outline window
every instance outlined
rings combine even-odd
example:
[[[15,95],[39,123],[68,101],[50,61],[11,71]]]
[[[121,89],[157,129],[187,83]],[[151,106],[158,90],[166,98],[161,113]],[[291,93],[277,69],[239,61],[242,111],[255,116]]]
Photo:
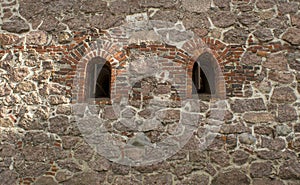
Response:
[[[192,81],[193,79],[193,89],[192,93],[195,94],[208,94],[212,93],[210,91],[209,83],[205,75],[205,74],[197,62],[195,62],[193,68]]]
[[[88,65],[87,71],[86,75],[88,76],[87,80],[88,80],[87,94],[87,98],[89,99],[94,98],[92,99],[97,99],[110,98],[111,74],[111,67],[109,63],[110,62],[105,62],[105,60],[100,58],[94,58]]]

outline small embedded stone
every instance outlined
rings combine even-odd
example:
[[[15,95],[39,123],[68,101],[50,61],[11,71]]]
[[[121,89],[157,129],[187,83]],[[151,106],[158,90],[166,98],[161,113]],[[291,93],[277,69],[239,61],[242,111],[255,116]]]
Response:
[[[243,133],[239,135],[239,140],[241,143],[251,145],[255,143],[256,142],[256,138],[252,135],[247,133]]]
[[[63,32],[59,33],[57,37],[58,37],[58,43],[62,44],[66,44],[71,42],[73,39],[72,35],[70,33],[66,32]]]
[[[41,46],[47,44],[48,40],[48,36],[46,32],[42,31],[33,31],[29,33],[26,36],[26,44],[31,45],[37,45]]]
[[[285,136],[292,132],[292,128],[286,125],[279,125],[277,126],[276,127],[276,131],[277,135],[281,136]]]
[[[18,36],[11,34],[0,34],[0,46],[3,45],[1,46],[13,45],[19,42],[20,38]]]

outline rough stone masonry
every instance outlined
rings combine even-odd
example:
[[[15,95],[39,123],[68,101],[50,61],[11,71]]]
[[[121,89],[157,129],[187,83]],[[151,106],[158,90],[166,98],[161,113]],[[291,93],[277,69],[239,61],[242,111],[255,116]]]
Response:
[[[114,0],[99,1],[85,0],[0,0],[0,185],[22,184],[26,185],[85,184],[131,184],[260,185],[300,185],[300,122],[299,118],[300,102],[300,0]],[[95,101],[87,98],[87,89],[90,85],[88,66],[91,61],[99,58],[104,59],[111,67],[110,97],[103,100]],[[187,100],[192,96],[192,69],[195,62],[211,70],[213,82],[209,85],[216,91],[208,99]],[[140,147],[156,144],[163,149],[164,160],[146,165],[136,165],[135,161],[146,160]],[[117,144],[112,147],[95,149],[100,143],[89,143],[91,136],[96,137],[95,133],[111,133],[109,139]],[[163,71],[154,76],[140,76],[154,71]],[[148,155],[154,160],[159,151]],[[127,97],[126,106],[122,108],[123,97]],[[218,128],[208,133],[206,128]],[[207,146],[202,144],[212,138]],[[92,119],[101,120],[102,125]],[[185,131],[193,131],[185,136]],[[137,140],[138,136],[145,140]],[[130,144],[133,148],[125,148]]]

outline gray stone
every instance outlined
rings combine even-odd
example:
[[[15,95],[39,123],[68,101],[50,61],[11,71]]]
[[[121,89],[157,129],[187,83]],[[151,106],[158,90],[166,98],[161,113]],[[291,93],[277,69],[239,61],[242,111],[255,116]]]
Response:
[[[278,115],[277,120],[282,123],[283,122],[285,122],[297,120],[298,117],[297,112],[295,108],[289,105],[280,105],[278,109]]]
[[[213,0],[214,4],[220,8],[222,10],[228,10],[226,11],[230,10],[230,2],[232,1],[228,0]]]
[[[212,180],[211,184],[214,185],[228,185],[228,182],[230,182],[230,185],[250,185],[250,180],[245,173],[242,172],[237,169],[231,169],[231,170],[224,172],[219,172],[219,174]]]
[[[271,0],[258,0],[256,4],[257,7],[261,9],[267,9],[271,8],[275,5],[275,1]]]
[[[49,119],[50,124],[49,131],[50,132],[55,133],[61,135],[67,134],[68,128],[70,125],[69,120],[67,116],[55,116],[57,117],[53,117]]]
[[[81,138],[72,136],[63,136],[61,137],[62,143],[62,145],[64,149],[71,149],[75,148],[76,144],[80,141],[81,141]]]
[[[248,39],[248,34],[250,33],[246,30],[239,28],[234,28],[236,29],[232,29],[224,33],[224,41],[231,44],[238,44],[243,45],[245,44],[247,39]]]
[[[297,99],[297,98],[293,89],[289,87],[278,87],[280,88],[275,88],[274,90],[271,98],[271,102],[276,103],[292,103],[296,101]]]
[[[17,185],[18,183],[18,179],[19,175],[16,172],[8,170],[5,171],[1,169],[0,172],[0,177],[1,181],[0,184],[3,185]]]
[[[133,177],[134,176],[128,177],[118,176],[114,179],[113,184],[131,185],[133,184],[136,185],[142,185],[142,184],[141,180],[139,180]]]
[[[24,82],[19,83],[16,87],[14,91],[17,92],[21,92],[21,93],[25,92],[29,92],[35,90],[36,88],[34,84],[32,82],[28,81],[24,81]]]
[[[151,8],[149,7],[158,8],[171,8],[176,6],[180,3],[179,2],[178,0],[173,1],[175,0],[145,0],[140,2],[141,7],[146,8]]]
[[[291,69],[293,69],[297,71],[300,71],[300,62],[299,57],[300,59],[300,52],[299,54],[296,50],[295,52],[289,52],[287,55],[288,62]],[[300,81],[300,77],[297,77],[296,75],[297,80]]]
[[[284,54],[280,53],[275,53],[277,54],[272,54],[267,58],[266,62],[263,63],[263,67],[264,67],[275,70],[282,71],[287,71],[288,69],[287,63],[288,63],[287,59]]]
[[[48,36],[46,32],[42,31],[33,31],[29,33],[26,36],[26,44],[31,45],[41,45],[39,46],[47,44],[48,40]]]
[[[20,40],[21,39],[17,36],[12,34],[0,34],[0,45],[5,46],[17,44]]]
[[[104,12],[104,14],[102,15],[94,15],[90,18],[90,22],[89,20],[91,26],[101,29],[108,29],[112,27],[117,27],[115,26],[121,25],[122,22],[124,22],[124,16],[119,15],[115,15],[109,12]],[[87,27],[87,21],[85,20],[80,20],[82,21],[78,24],[83,28]],[[69,24],[71,23],[67,23],[68,25],[73,27],[75,30],[77,26],[78,27],[77,19],[71,21],[75,22],[71,25]]]
[[[206,12],[210,7],[211,2],[206,0],[183,0],[182,3],[182,5],[187,11],[192,12]]]
[[[66,32],[62,32],[57,35],[58,41],[58,43],[62,44],[66,44],[71,42],[73,39],[73,37],[70,33]]]
[[[262,142],[261,147],[270,149],[271,150],[275,150],[277,151],[282,150],[286,147],[286,143],[285,143],[284,139],[280,138],[276,138],[272,139],[274,138],[261,137],[261,144]]]
[[[87,161],[91,161],[89,160],[93,157],[94,151],[91,147],[90,145],[84,143],[84,144],[79,145],[78,144],[74,150],[74,158]]]
[[[291,16],[291,21],[292,25],[298,28],[300,28],[300,14],[296,14]]]
[[[104,183],[106,179],[106,175],[105,173],[87,172],[84,172],[80,173],[74,174],[74,176],[68,180],[67,179],[64,183],[64,185],[75,185],[92,184],[102,184]]]
[[[148,175],[144,177],[144,182],[143,180],[144,185],[161,184],[168,185],[172,185],[173,181],[172,179],[173,179],[171,174],[165,173],[159,173],[161,174],[156,174]]]
[[[178,179],[183,179],[183,177],[188,175],[189,174],[193,171],[193,167],[188,165],[176,165],[174,168],[174,172]]]
[[[271,160],[280,159],[281,157],[281,152],[279,151],[262,150],[256,152],[258,157],[261,159],[267,160]]]
[[[251,145],[255,143],[256,142],[256,138],[252,135],[247,133],[244,133],[239,135],[239,140],[241,143]]]
[[[293,45],[300,45],[300,29],[296,28],[289,28],[284,34],[282,37],[282,39],[288,42]]]
[[[255,134],[263,135],[272,136],[274,133],[274,129],[272,127],[266,126],[255,126],[254,129]]]
[[[71,178],[73,174],[72,173],[72,172],[65,170],[60,170],[56,173],[55,178],[58,182],[62,182],[67,180]]]
[[[210,155],[210,161],[217,164],[222,167],[225,167],[230,165],[230,158],[229,154],[225,153],[227,152],[221,151],[214,151],[216,152],[211,152]]]
[[[257,30],[253,33],[256,38],[260,41],[265,42],[273,40],[273,38],[274,38],[272,33],[270,29],[260,29],[258,30]]]
[[[177,13],[179,12],[175,10],[158,10],[154,15],[149,18],[151,20],[158,20],[170,22],[175,23],[177,22],[180,16],[181,15]]]
[[[298,161],[292,160],[286,160],[283,165],[280,166],[279,171],[279,177],[281,177],[283,179],[287,179],[291,180],[293,179],[300,180],[300,163]]]
[[[250,52],[246,52],[241,59],[241,63],[247,65],[247,66],[250,65],[260,65],[262,62],[262,58],[258,56],[254,53]]]
[[[38,177],[44,174],[45,174],[45,172],[49,170],[51,166],[49,163],[35,162],[28,162],[16,160],[14,164],[14,168],[16,169],[17,173],[18,173],[23,177]]]
[[[105,106],[103,116],[104,120],[105,119],[113,120],[118,118],[118,114],[117,116],[112,106]]]
[[[65,159],[67,160],[63,160],[57,161],[58,166],[62,169],[67,169],[69,171],[74,173],[82,171],[82,167],[73,159]]]
[[[13,127],[14,125],[14,124],[10,119],[6,118],[0,118],[0,127]]]
[[[35,185],[58,185],[58,183],[51,177],[47,176],[43,176],[39,178],[32,184]]]
[[[45,31],[50,32],[55,30],[59,28],[58,27],[59,21],[54,17],[57,15],[46,15],[46,16],[42,18],[42,20],[46,20],[48,21],[43,21],[43,23],[40,27],[39,29]],[[56,4],[55,6],[57,6]]]
[[[209,184],[209,176],[202,174],[194,174],[192,175],[191,176],[191,177],[184,180],[179,183],[176,184],[178,185],[205,185]]]
[[[130,167],[128,166],[123,165],[115,163],[112,163],[111,166],[113,173],[119,175],[124,175],[122,176],[128,175],[130,171]]]
[[[24,80],[29,74],[30,73],[27,67],[18,67],[20,68],[15,68],[12,70],[11,77],[10,79],[16,82],[20,82]]]
[[[15,16],[12,17],[8,20],[10,21],[5,21],[2,25],[2,30],[5,30],[9,32],[16,33],[21,33],[29,31],[29,26],[24,20],[19,17]]]
[[[221,12],[217,12],[211,15],[211,19],[213,23],[216,27],[224,28],[229,27],[235,23],[236,19],[234,14],[228,11],[219,11]]]
[[[256,185],[284,185],[284,182],[280,180],[276,179],[266,178],[254,178],[253,180],[253,184]]]
[[[292,83],[294,80],[294,75],[293,75],[290,73],[283,72],[273,71],[273,70],[269,72],[269,79],[270,79],[277,82],[281,83],[286,84]]]
[[[259,21],[259,19],[258,15],[255,15],[257,14],[250,12],[246,12],[248,13],[242,13],[242,14],[238,16],[238,21],[242,24],[246,26],[251,28],[255,26]]]
[[[187,30],[194,28],[201,28],[208,29],[210,26],[209,20],[208,19],[206,15],[207,14],[201,13],[195,15],[193,14],[188,14],[184,17],[183,21],[184,25]]]
[[[278,11],[282,14],[289,14],[296,13],[298,10],[299,5],[295,2],[285,2],[283,3],[279,3],[277,7],[278,7]]]
[[[266,107],[263,101],[264,100],[260,98],[256,98],[254,99],[237,99],[234,101],[230,103],[231,108],[233,112],[240,113],[242,113],[250,111],[259,111],[266,110]]]
[[[82,2],[82,6],[80,6],[80,10],[86,13],[90,13],[103,12],[107,7],[107,2],[103,1],[92,2],[92,1],[85,0]]]
[[[233,155],[232,153],[233,161],[234,163],[238,165],[242,165],[246,163],[247,162],[249,158],[249,154],[241,150],[236,150],[238,151],[234,151]]]
[[[71,106],[67,105],[59,105],[58,107],[57,105],[56,114],[70,115],[72,113]]]
[[[93,169],[94,171],[98,171],[98,172],[102,171],[106,171],[110,169],[111,167],[111,165],[109,161],[103,157],[98,155],[96,156],[95,157],[94,161],[89,161],[88,164],[92,170]]]
[[[248,112],[244,114],[243,119],[247,122],[255,124],[256,123],[269,123],[275,121],[274,116],[271,114],[267,112],[257,112],[259,113],[253,112]]]
[[[250,165],[250,173],[251,177],[257,178],[266,177],[270,176],[272,172],[272,163],[270,162],[255,162]]]

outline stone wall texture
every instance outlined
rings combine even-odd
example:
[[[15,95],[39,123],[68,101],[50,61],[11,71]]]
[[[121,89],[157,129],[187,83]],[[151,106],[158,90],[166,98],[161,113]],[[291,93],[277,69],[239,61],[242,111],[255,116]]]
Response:
[[[251,185],[300,185],[300,0],[101,0],[0,0],[0,185],[31,184],[41,185],[70,184],[86,185],[111,184],[140,184]],[[111,100],[99,101],[86,101],[87,75],[86,67],[91,60],[99,56],[111,64]],[[187,99],[192,96],[192,69],[195,62],[208,68],[208,75],[213,81],[212,87],[215,91],[209,100],[198,99],[191,102]],[[139,147],[127,148],[126,142],[135,147],[156,143],[162,149],[174,147],[164,153],[164,160],[146,165],[137,165],[136,160],[155,160],[157,151],[145,158]],[[89,139],[91,135],[102,128],[94,118],[101,119],[106,130],[114,135],[108,139],[118,144],[96,149],[99,143],[92,145]],[[128,105],[122,109],[122,100],[125,96]],[[142,75],[146,73],[154,74],[157,78]],[[205,147],[202,143],[209,140]],[[138,120],[144,120],[143,125]],[[104,141],[100,146],[106,146]],[[120,151],[113,150],[119,147]]]

